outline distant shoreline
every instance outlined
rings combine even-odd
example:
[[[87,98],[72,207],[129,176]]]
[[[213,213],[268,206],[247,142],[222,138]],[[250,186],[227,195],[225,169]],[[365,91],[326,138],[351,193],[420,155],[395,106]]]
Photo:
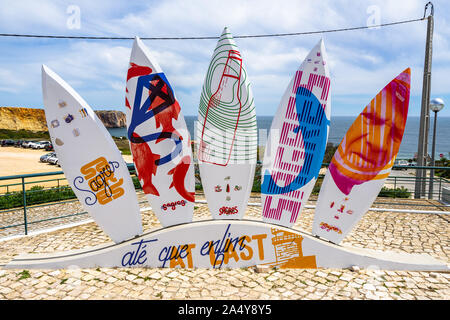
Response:
[[[417,152],[417,147],[419,124],[419,116],[409,116],[407,122],[403,140],[399,152],[398,159],[412,159]],[[438,133],[436,141],[436,151],[435,158],[439,159],[442,153],[446,158],[450,158],[450,140],[445,138],[450,135],[450,117],[439,117],[437,125]],[[348,128],[354,120],[355,116],[336,116],[331,118],[331,124],[328,138],[328,142],[338,145],[340,143]],[[18,130],[0,129],[0,139],[29,140],[49,140],[48,132],[41,131],[37,132],[24,130]],[[258,126],[259,129],[265,130],[266,135],[270,129],[273,116],[257,116]],[[118,127],[114,128],[107,128],[109,132],[118,144],[120,137],[127,137],[126,127]],[[184,115],[185,121],[192,138],[195,138],[195,131],[194,124],[198,116]],[[128,140],[121,139],[122,144],[119,148],[128,155]],[[430,120],[429,148],[428,153],[430,153],[432,144],[432,129],[433,122]],[[264,145],[264,138],[260,143]]]

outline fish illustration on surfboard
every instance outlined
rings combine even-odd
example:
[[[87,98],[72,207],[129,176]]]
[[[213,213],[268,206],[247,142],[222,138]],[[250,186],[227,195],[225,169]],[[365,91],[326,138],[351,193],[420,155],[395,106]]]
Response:
[[[174,91],[161,68],[148,49],[138,37],[133,44],[127,76],[125,106],[125,110],[127,121],[127,132],[134,163],[140,182],[153,211],[164,227],[177,224],[192,222],[195,197],[195,186],[194,169],[190,137],[181,108],[175,96]]]
[[[356,119],[350,127],[335,153],[323,181],[316,207],[312,231],[314,235],[319,236],[335,243],[340,243],[368,210],[376,198],[386,179],[390,173],[399,149],[402,140],[407,118],[410,94],[410,69],[407,68],[381,90]]]
[[[224,28],[213,54],[204,82],[200,99],[197,129],[198,151],[198,159],[203,188],[211,214],[214,219],[243,219],[252,187],[257,157],[257,137],[256,116],[252,91],[251,87],[241,54],[228,28]]]
[[[330,97],[330,77],[324,44],[322,40],[312,49],[294,75],[287,88],[275,115],[271,126],[263,160],[261,189],[262,215],[264,221],[290,227],[295,223],[309,197],[318,177],[325,151],[329,130],[331,106]]]
[[[101,228],[113,241],[117,243],[136,236],[142,234],[142,222],[136,194],[127,166],[111,136],[91,108],[79,94],[47,66],[42,65],[42,88],[46,119],[52,143],[63,171],[72,189],[83,206]]]

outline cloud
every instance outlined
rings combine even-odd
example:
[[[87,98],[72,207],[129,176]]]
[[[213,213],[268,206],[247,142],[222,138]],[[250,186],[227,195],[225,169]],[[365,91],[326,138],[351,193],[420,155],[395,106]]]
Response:
[[[374,5],[379,10],[381,23],[421,17],[423,13],[424,1],[407,1],[305,1],[287,0],[280,3],[260,0],[240,1],[236,0],[222,1],[192,0],[130,2],[126,1],[92,1],[82,0],[76,2],[81,12],[81,29],[75,30],[67,29],[67,1],[15,1],[3,6],[0,15],[0,29],[9,32],[80,35],[149,37],[166,36],[219,36],[224,26],[228,26],[233,34],[240,35],[312,31],[365,25],[370,17],[369,7]],[[421,92],[425,43],[426,21],[377,29],[287,37],[236,39],[252,84],[258,114],[273,114],[293,74],[309,51],[322,36],[325,40],[332,80],[332,99],[336,111],[353,115],[362,108],[358,102],[373,96],[408,65],[412,68],[412,95],[419,97]],[[0,61],[0,103],[41,105],[40,64],[45,63],[58,73],[94,106],[122,108],[126,73],[132,41],[88,41],[66,40],[12,39],[0,38],[3,56]],[[165,41],[145,41],[167,75],[186,114],[196,114],[201,87],[213,51],[217,40],[201,40]],[[450,25],[446,20],[450,7],[445,1],[435,0],[435,25],[432,90],[433,94],[450,95],[447,77],[450,58]]]

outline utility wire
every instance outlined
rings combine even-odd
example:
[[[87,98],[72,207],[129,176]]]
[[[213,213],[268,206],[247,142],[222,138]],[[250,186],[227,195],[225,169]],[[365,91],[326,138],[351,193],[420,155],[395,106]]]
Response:
[[[251,35],[238,35],[232,37],[234,38],[254,38],[277,37],[292,36],[339,32],[359,30],[390,26],[415,22],[425,20],[426,16],[418,19],[406,20],[396,22],[386,23],[376,25],[355,27],[346,28],[304,32],[286,33]],[[52,35],[43,35],[21,34],[16,34],[0,33],[0,37],[10,37],[33,38],[63,39],[99,40],[133,40],[135,37],[108,37],[86,36],[74,36]],[[141,37],[142,40],[206,40],[219,39],[219,36],[206,36],[202,37]]]

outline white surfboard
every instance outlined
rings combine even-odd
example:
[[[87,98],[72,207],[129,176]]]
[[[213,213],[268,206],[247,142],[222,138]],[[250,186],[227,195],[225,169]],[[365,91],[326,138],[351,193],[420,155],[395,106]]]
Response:
[[[91,108],[79,94],[55,73],[46,66],[42,66],[42,80],[43,98],[47,123],[52,143],[63,171],[71,187],[84,208],[93,218],[101,228],[113,241],[117,243],[136,236],[142,234],[142,223],[136,193],[126,164],[113,140],[107,130]]]
[[[263,221],[290,227],[295,223],[310,195],[318,176],[325,151],[329,129],[331,107],[330,96],[330,77],[324,45],[322,39],[311,51],[298,69],[288,86],[286,90],[273,120],[263,160],[261,194]]]
[[[357,118],[346,133],[331,162],[322,184],[316,207],[312,231],[314,235],[319,236],[335,243],[341,242],[368,210],[376,198],[386,179],[390,173],[399,149],[403,135],[407,118],[410,92],[410,70],[409,67],[383,88]]]
[[[144,192],[154,212],[164,227],[177,224],[192,222],[195,197],[195,179],[190,136],[180,106],[175,97],[173,90],[162,69],[140,39],[136,38],[133,45],[127,77],[125,114],[126,112],[128,136],[135,166]]]
[[[246,209],[253,182],[257,156],[257,135],[256,116],[251,86],[239,50],[227,28],[225,28],[214,51],[203,85],[200,102],[197,129],[199,167],[203,188],[213,219],[242,219]]]

